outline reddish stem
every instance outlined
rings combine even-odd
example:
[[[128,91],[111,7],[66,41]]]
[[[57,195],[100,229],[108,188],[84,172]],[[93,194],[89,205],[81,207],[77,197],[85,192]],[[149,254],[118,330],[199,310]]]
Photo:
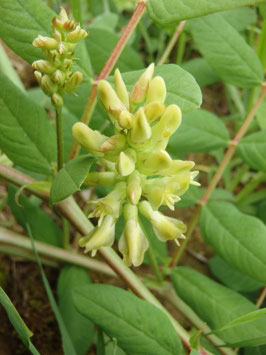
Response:
[[[178,248],[176,252],[173,257],[171,262],[170,267],[174,267],[180,259],[188,243],[197,224],[201,209],[201,207],[207,203],[213,191],[217,185],[221,178],[226,167],[231,160],[235,152],[237,145],[245,134],[258,109],[263,98],[266,92],[266,83],[264,83],[261,90],[259,97],[249,113],[246,119],[234,138],[231,142],[218,169],[212,179],[206,191],[203,196],[199,202],[194,214],[188,226],[186,238],[179,249]]]

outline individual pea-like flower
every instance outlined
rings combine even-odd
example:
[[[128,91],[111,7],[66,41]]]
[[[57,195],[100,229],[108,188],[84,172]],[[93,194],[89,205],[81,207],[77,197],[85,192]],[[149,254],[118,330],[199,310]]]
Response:
[[[68,16],[64,8],[62,7],[58,18],[54,17],[52,20],[52,32],[53,38],[41,36],[41,35],[34,39],[32,45],[36,48],[41,48],[45,56],[45,60],[42,59],[34,61],[32,65],[35,70],[34,73],[37,81],[46,95],[50,96],[52,102],[55,107],[61,107],[63,104],[63,95],[66,93],[73,93],[78,88],[82,81],[83,77],[82,73],[77,71],[73,72],[72,67],[75,61],[74,54],[74,50],[78,42],[89,34],[76,24],[75,20],[69,20]]]
[[[181,124],[181,109],[176,105],[165,106],[166,86],[163,78],[159,76],[153,77],[155,65],[151,64],[136,82],[129,94],[118,68],[114,76],[114,89],[108,81],[102,80],[98,82],[99,97],[114,127],[114,134],[110,138],[80,122],[75,124],[72,131],[75,138],[88,152],[96,156],[102,171],[89,173],[84,183],[90,186],[115,186],[107,196],[89,203],[97,207],[89,215],[89,217],[99,217],[98,224],[90,234],[81,239],[80,245],[85,247],[85,252],[91,251],[94,255],[96,250],[113,244],[114,238],[114,226],[120,215],[124,215],[125,225],[124,230],[118,244],[119,251],[123,254],[123,259],[127,266],[133,265],[138,266],[143,262],[144,254],[149,245],[148,241],[139,223],[139,212],[151,223],[158,239],[162,241],[173,240],[179,245],[178,240],[185,238],[186,227],[182,221],[168,217],[158,211],[159,206],[167,205],[173,211],[175,205],[191,184],[198,185],[194,180],[198,172],[190,170],[195,166],[193,161],[172,160],[166,149],[169,139]],[[106,231],[102,228],[106,225]]]

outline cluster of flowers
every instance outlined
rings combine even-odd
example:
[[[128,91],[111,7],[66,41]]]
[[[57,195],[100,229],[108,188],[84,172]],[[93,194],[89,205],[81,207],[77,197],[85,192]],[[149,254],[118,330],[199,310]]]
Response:
[[[105,80],[99,81],[98,86],[99,97],[114,126],[115,136],[108,137],[80,122],[73,125],[73,134],[76,140],[89,152],[98,157],[98,162],[105,168],[103,172],[90,172],[84,183],[91,186],[114,186],[113,190],[106,196],[90,203],[96,207],[90,214],[89,218],[98,217],[98,224],[89,235],[80,238],[80,246],[85,247],[85,252],[91,251],[94,256],[99,248],[113,245],[115,235],[115,224],[122,212],[125,219],[125,227],[118,246],[126,264],[137,266],[143,262],[144,254],[149,245],[148,241],[141,228],[138,218],[139,212],[152,223],[156,235],[160,241],[174,240],[178,243],[178,239],[183,239],[186,228],[182,221],[165,216],[157,209],[164,204],[174,211],[174,205],[188,188],[190,184],[199,184],[193,181],[198,172],[190,172],[194,165],[192,161],[173,160],[165,150],[170,137],[177,129],[181,122],[181,112],[178,106],[174,105],[165,106],[166,88],[163,78],[159,76],[153,77],[155,65],[151,64],[136,82],[131,92],[128,92],[119,70],[116,69],[114,77],[114,88]]]
[[[74,50],[78,42],[89,34],[76,24],[75,20],[69,20],[68,16],[64,8],[61,8],[59,18],[55,17],[52,20],[52,30],[53,38],[43,36],[39,35],[33,42],[34,47],[43,49],[46,60],[36,60],[32,65],[35,70],[34,74],[38,82],[45,94],[51,97],[51,100],[54,106],[59,107],[63,106],[63,95],[66,93],[73,93],[82,82],[83,76],[81,72],[73,72],[72,67],[75,61],[74,54]]]

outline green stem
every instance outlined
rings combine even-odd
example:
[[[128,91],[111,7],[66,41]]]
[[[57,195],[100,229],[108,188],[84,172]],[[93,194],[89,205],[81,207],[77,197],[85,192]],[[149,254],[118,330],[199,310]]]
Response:
[[[64,249],[70,250],[70,228],[68,220],[66,218],[62,217],[62,227],[63,239],[63,243]]]
[[[231,182],[228,187],[228,190],[232,192],[234,191],[241,181],[244,175],[248,172],[249,168],[247,165],[242,165],[237,171],[234,178]]]
[[[236,199],[237,204],[247,197],[250,193],[254,191],[257,186],[261,184],[260,183],[266,180],[266,178],[265,173],[261,172],[258,172],[242,190],[237,194]]]
[[[35,245],[38,252],[45,260],[47,259],[53,262],[69,263],[75,265],[89,269],[113,277],[117,276],[114,272],[109,266],[104,263],[86,256],[77,254],[39,241],[35,241]],[[21,235],[0,226],[0,249],[7,248],[11,251],[13,249],[16,255],[33,257],[32,249],[32,246],[29,238]],[[18,250],[22,250],[19,255]]]
[[[149,246],[148,251],[147,251],[150,263],[156,276],[158,282],[161,283],[163,280],[163,278],[156,259],[150,240],[150,238],[143,224],[139,218],[139,223],[141,227],[141,228],[149,242]]]
[[[158,62],[157,65],[161,65],[165,63],[174,47],[184,27],[186,21],[181,21],[178,25],[169,42],[166,47],[164,52],[162,56]]]
[[[64,151],[63,134],[62,115],[62,108],[60,107],[56,107],[56,123],[57,143],[57,168],[58,172],[63,166],[64,162]]]
[[[212,179],[205,193],[199,202],[191,221],[188,226],[188,229],[186,234],[186,238],[179,249],[177,249],[173,256],[170,266],[173,267],[178,263],[181,258],[184,251],[191,237],[196,226],[200,215],[201,207],[207,203],[213,191],[222,177],[225,169],[231,160],[235,152],[237,146],[240,141],[245,134],[257,111],[264,96],[266,92],[266,85],[265,82],[262,86],[260,94],[257,100],[253,106],[239,130],[229,146],[220,165]]]

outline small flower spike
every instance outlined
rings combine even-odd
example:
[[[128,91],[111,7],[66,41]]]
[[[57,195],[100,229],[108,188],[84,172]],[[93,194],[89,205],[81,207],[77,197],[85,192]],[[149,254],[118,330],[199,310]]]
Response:
[[[73,20],[69,20],[68,16],[64,8],[62,7],[58,18],[54,17],[52,20],[52,32],[53,38],[43,36],[39,35],[32,43],[33,47],[41,49],[45,56],[46,60],[36,60],[32,65],[35,70],[35,77],[45,94],[51,97],[52,104],[56,107],[61,107],[63,104],[63,95],[66,93],[73,93],[80,85],[83,79],[82,73],[77,71],[73,72],[72,67],[75,61],[74,54],[74,50],[78,42],[89,35],[85,30],[84,30]]]

